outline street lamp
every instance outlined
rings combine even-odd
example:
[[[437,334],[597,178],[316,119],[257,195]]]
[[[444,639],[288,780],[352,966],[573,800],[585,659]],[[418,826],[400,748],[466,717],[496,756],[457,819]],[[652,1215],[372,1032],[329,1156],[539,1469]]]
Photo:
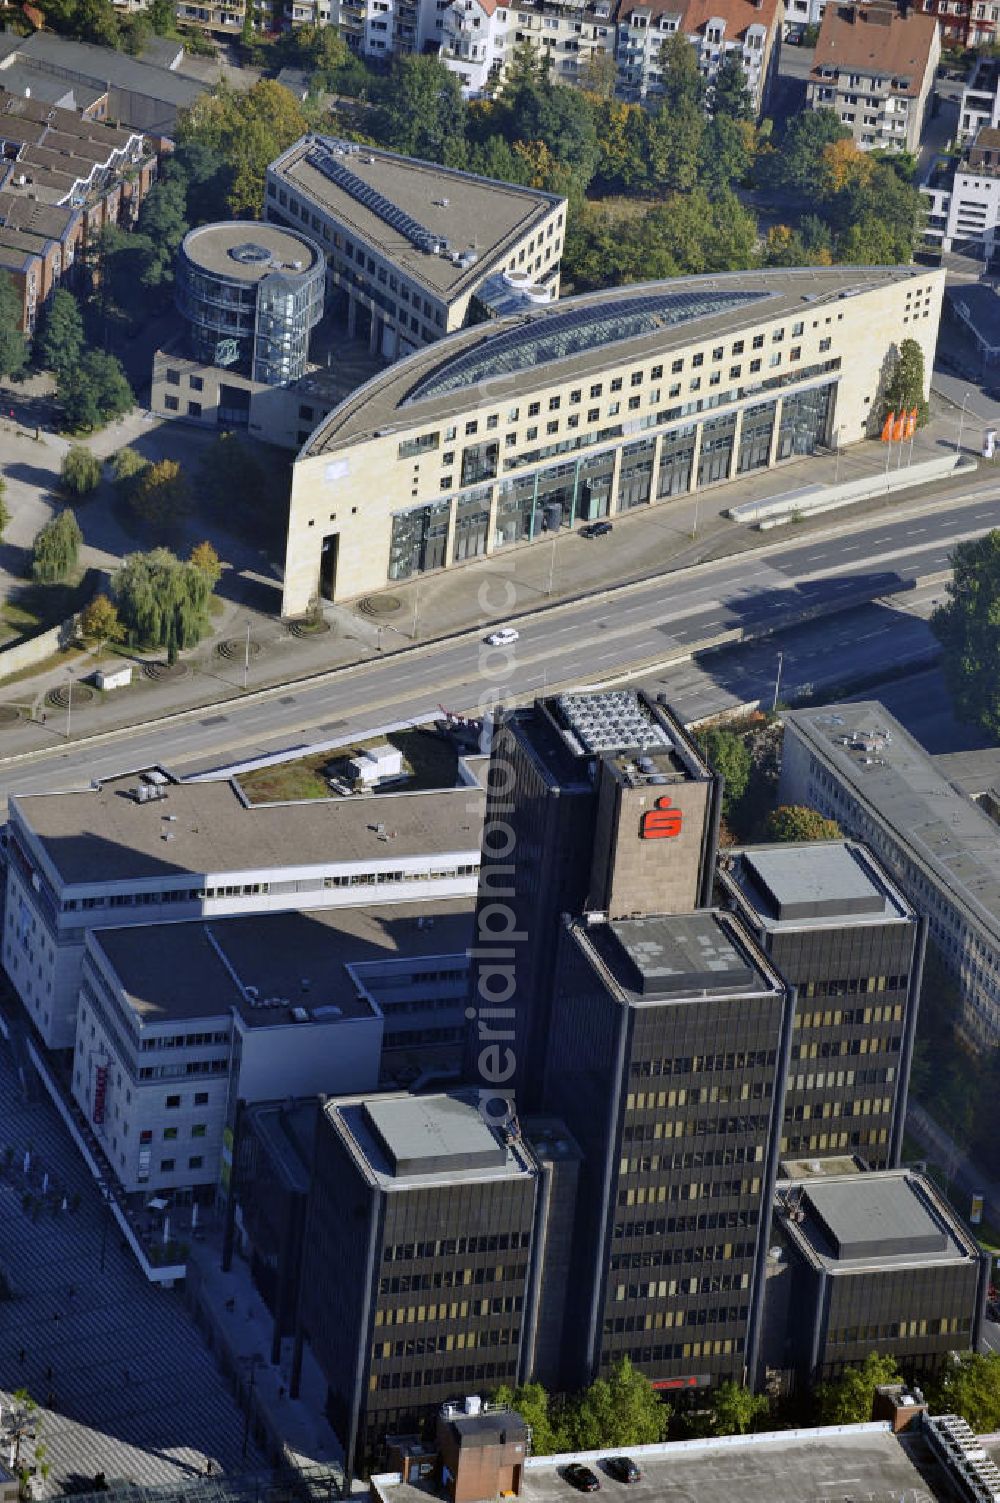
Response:
[[[67,708],[66,739],[70,740],[71,724],[72,694],[73,680],[71,671],[68,683]]]
[[[246,637],[243,687],[246,692],[248,685],[248,676],[250,656],[250,644],[251,622],[248,618],[246,628]]]
[[[772,708],[772,713],[776,713],[783,665],[783,653],[779,652],[777,658],[777,671],[774,689]]]
[[[961,406],[958,436],[956,447],[956,455],[961,453],[963,429],[967,403],[972,395],[971,390],[966,390]]]
[[[247,1457],[249,1444],[251,1417],[253,1407],[255,1391],[255,1377],[257,1366],[263,1359],[256,1353],[244,1360],[249,1364],[250,1377],[247,1398],[242,1448],[242,1458],[245,1462]]]

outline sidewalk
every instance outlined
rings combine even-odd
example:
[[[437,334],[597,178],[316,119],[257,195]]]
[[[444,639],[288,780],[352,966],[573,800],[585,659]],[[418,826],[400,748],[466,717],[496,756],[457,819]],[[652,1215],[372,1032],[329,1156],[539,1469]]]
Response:
[[[149,722],[170,713],[215,704],[241,696],[245,688],[256,691],[395,652],[412,644],[485,627],[499,614],[487,602],[511,601],[503,616],[512,617],[704,561],[726,557],[774,543],[776,538],[730,522],[721,511],[739,503],[812,484],[827,484],[878,472],[885,467],[886,447],[870,440],[843,452],[808,457],[665,504],[642,507],[616,518],[612,535],[588,540],[569,530],[462,567],[393,585],[374,599],[392,608],[376,615],[351,606],[326,606],[324,631],[305,638],[274,617],[225,599],[212,637],[184,658],[175,677],[149,678],[141,672],[145,658],[135,653],[136,681],[131,688],[101,695],[82,682],[95,666],[88,656],[0,689],[0,755],[52,748],[64,740]],[[797,540],[836,527],[841,514],[853,521],[933,499],[937,505],[969,488],[968,473],[953,483],[866,502],[795,525]],[[938,401],[932,423],[916,437],[914,462],[955,446],[960,415],[947,401]],[[965,421],[966,446],[975,453],[979,437]],[[62,687],[59,703],[44,705],[45,695]],[[73,702],[67,706],[66,684],[73,679]]]

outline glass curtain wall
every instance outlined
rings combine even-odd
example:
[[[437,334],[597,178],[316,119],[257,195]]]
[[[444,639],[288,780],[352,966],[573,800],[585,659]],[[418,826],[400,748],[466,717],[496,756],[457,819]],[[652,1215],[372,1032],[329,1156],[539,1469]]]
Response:
[[[796,455],[811,455],[817,447],[825,443],[830,411],[833,385],[790,394],[784,397],[780,421],[777,459],[783,459]]]
[[[706,420],[703,425],[698,471],[698,484],[701,486],[725,480],[729,477],[737,418],[734,412],[718,418]]]
[[[768,465],[775,416],[776,403],[772,401],[744,408],[738,454],[737,473],[745,473]]]
[[[460,495],[457,502],[456,522],[452,561],[457,562],[484,555],[486,551],[491,493],[490,487],[486,486]]]
[[[672,496],[690,491],[695,447],[696,425],[690,424],[667,433],[663,435],[657,490],[658,497]]]
[[[580,460],[577,489],[577,514],[580,519],[590,521],[607,516],[609,509],[615,457],[614,452],[607,452]]]
[[[646,503],[650,500],[655,440],[649,439],[625,445],[623,449],[618,488],[618,507],[620,511],[625,511]]]
[[[451,504],[448,499],[398,513],[393,518],[390,545],[389,578],[393,580],[405,579],[416,573],[426,572],[444,566]]]

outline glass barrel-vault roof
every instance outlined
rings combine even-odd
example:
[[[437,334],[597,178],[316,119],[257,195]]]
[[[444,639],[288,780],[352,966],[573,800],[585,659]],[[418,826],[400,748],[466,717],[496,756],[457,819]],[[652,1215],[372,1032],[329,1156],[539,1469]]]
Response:
[[[482,341],[474,348],[441,365],[416,384],[401,405],[441,395],[497,377],[514,374],[666,328],[738,308],[774,295],[766,290],[717,291],[703,290],[639,295],[629,298],[618,298],[545,314]]]

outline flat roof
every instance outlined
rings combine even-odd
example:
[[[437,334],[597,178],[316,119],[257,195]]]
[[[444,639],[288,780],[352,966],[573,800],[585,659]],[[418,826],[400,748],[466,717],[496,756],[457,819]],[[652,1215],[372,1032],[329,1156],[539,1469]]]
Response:
[[[777,1185],[778,1215],[783,1230],[809,1262],[828,1271],[848,1273],[922,1264],[976,1260],[978,1249],[928,1181],[910,1170],[890,1170],[782,1182]]]
[[[605,373],[611,365],[657,356],[786,317],[819,312],[846,297],[912,280],[943,277],[941,272],[915,266],[867,267],[771,269],[685,277],[596,291],[460,330],[396,362],[348,397],[315,430],[298,457],[305,458],[369,439],[384,430],[404,432],[451,420],[458,411],[497,405],[497,376],[506,377],[503,390],[525,398],[536,389]]]
[[[369,1181],[388,1191],[437,1186],[465,1180],[514,1179],[535,1174],[534,1164],[527,1150],[514,1140],[505,1138],[483,1118],[475,1092],[454,1091],[419,1097],[402,1092],[365,1096],[332,1098],[324,1104],[325,1113]]]
[[[720,870],[724,883],[737,886],[757,921],[770,930],[879,922],[915,920],[915,913],[864,847],[850,841],[819,841],[758,846],[723,852]]]
[[[688,1000],[708,995],[728,996],[757,991],[772,993],[781,989],[781,983],[766,971],[764,956],[757,957],[749,937],[737,936],[736,926],[711,909],[687,914],[652,915],[631,919],[575,923],[574,928],[581,943],[594,949],[629,1002],[636,1004],[674,1000]]]
[[[247,806],[230,781],[171,783],[162,799],[139,804],[129,792],[141,782],[138,774],[104,782],[99,788],[11,798],[11,806],[36,837],[62,883],[99,890],[111,882],[147,881],[161,886],[185,876],[363,863],[372,870],[392,870],[399,859],[474,852],[478,861],[485,794],[479,787]]]
[[[938,1469],[923,1470],[917,1462],[930,1456],[919,1437],[893,1437],[887,1424],[739,1436],[627,1448],[641,1469],[641,1479],[628,1488],[629,1503],[728,1503],[757,1497],[772,1503],[813,1503],[817,1500],[865,1499],[867,1503],[931,1503],[953,1497],[941,1472],[941,1493],[932,1492],[930,1480]],[[580,1497],[563,1475],[568,1456],[529,1457],[523,1475],[520,1503],[572,1503]],[[380,1495],[393,1503],[427,1503],[427,1491],[391,1478],[373,1480]],[[602,1476],[603,1460],[618,1451],[586,1453],[587,1462]]]
[[[289,279],[308,275],[323,257],[318,245],[303,234],[262,221],[228,221],[206,224],[189,231],[182,243],[182,252],[193,265],[213,275],[235,281],[255,283],[276,272]]]
[[[372,147],[316,135],[301,138],[269,167],[269,175],[286,182],[351,229],[412,279],[449,302],[480,282],[490,268],[564,200],[556,195],[479,176]],[[346,184],[353,178],[438,238],[448,241],[449,251],[475,251],[476,261],[468,267],[455,264],[448,255],[435,255],[422,250],[372,206],[379,198],[364,202]],[[351,174],[335,181],[316,163],[328,158]],[[269,200],[264,207],[280,214],[280,206]]]
[[[486,1125],[479,1111],[467,1101],[445,1095],[422,1097],[408,1097],[369,1101],[365,1107],[368,1123],[390,1161],[394,1175],[414,1175],[426,1173],[439,1173],[459,1169],[502,1167],[506,1162],[506,1150],[493,1132]]]
[[[463,953],[471,941],[475,902],[471,897],[227,918],[204,922],[156,923],[93,930],[90,943],[105,956],[142,1026],[224,1014],[235,1007],[248,1026],[263,1027],[288,1022],[291,1007],[304,1007],[316,1022],[372,1015],[373,1009],[346,968],[357,963]],[[263,1006],[268,999],[282,999],[283,1006]],[[256,1007],[247,998],[248,987],[255,993]]]
[[[875,810],[901,845],[924,863],[944,889],[989,931],[994,943],[1000,943],[1000,842],[994,821],[942,775],[934,761],[878,701],[860,701],[787,712],[784,720],[826,759],[863,804]]]
[[[183,108],[191,107],[206,91],[207,85],[171,70],[98,45],[71,40],[48,32],[37,31],[24,38],[17,38],[10,52],[19,62],[67,70],[68,75],[78,74],[95,85],[120,89]]]

